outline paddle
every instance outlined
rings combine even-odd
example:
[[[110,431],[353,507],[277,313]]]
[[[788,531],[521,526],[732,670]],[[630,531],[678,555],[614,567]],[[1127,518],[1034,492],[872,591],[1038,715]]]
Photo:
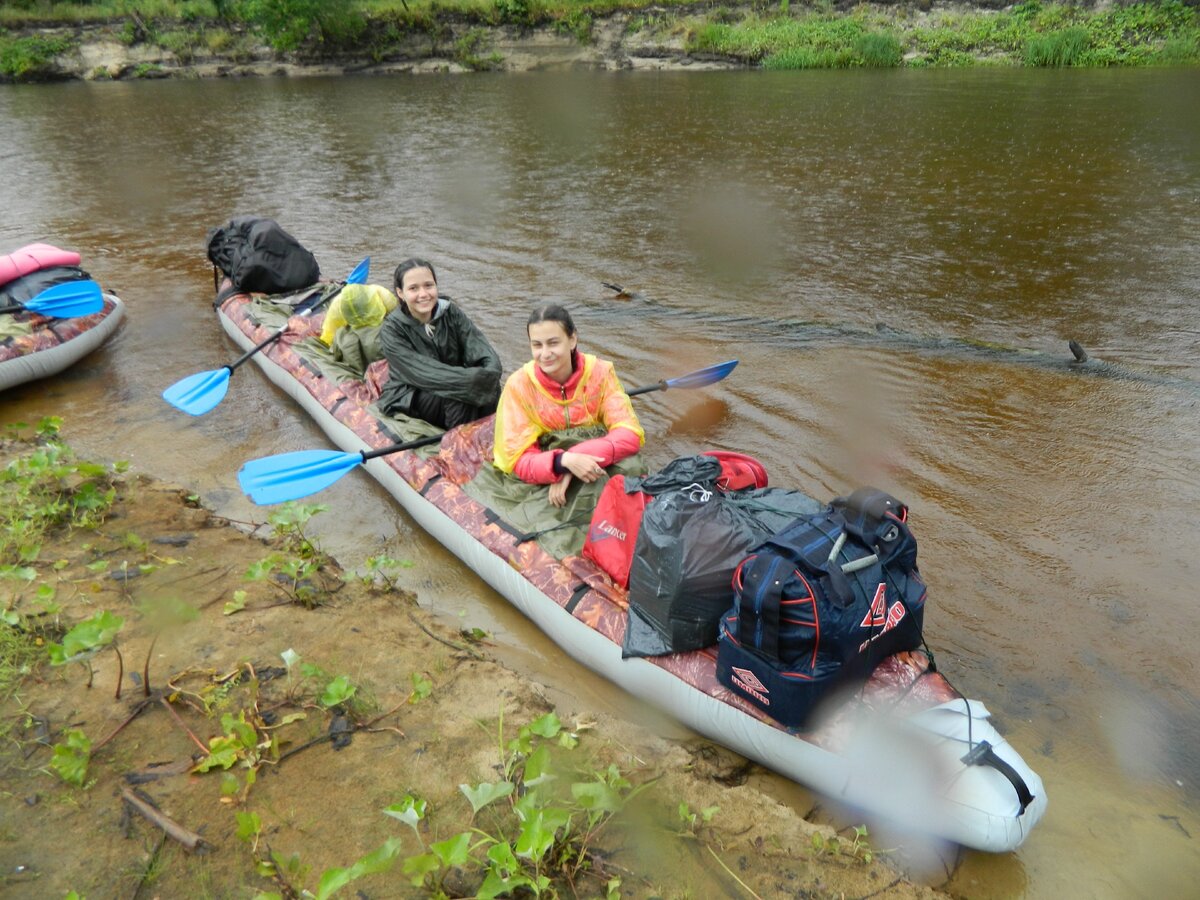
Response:
[[[103,308],[103,299],[100,286],[94,281],[84,280],[63,283],[47,288],[25,303],[0,307],[0,313],[27,311],[55,318],[69,318],[85,316],[98,312]]]
[[[163,399],[180,410],[194,416],[200,416],[210,411],[218,405],[227,393],[228,385],[232,372],[258,352],[281,338],[287,329],[285,325],[230,364],[219,369],[195,373],[174,383],[163,392]],[[368,276],[370,260],[367,256],[356,266],[339,288],[320,301],[302,309],[299,316],[308,317],[324,303],[332,300],[346,284],[363,284]]]
[[[299,499],[317,492],[334,483],[360,464],[375,458],[440,442],[444,434],[437,434],[369,451],[350,452],[331,450],[314,450],[298,451],[261,458],[245,463],[237,475],[242,491],[257,505],[267,505]],[[685,375],[628,391],[631,396],[672,388],[699,388],[716,382],[727,376],[737,364],[736,359]]]

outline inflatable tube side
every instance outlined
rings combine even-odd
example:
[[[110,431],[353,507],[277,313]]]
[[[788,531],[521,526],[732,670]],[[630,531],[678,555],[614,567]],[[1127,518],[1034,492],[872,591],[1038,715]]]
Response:
[[[0,391],[24,383],[59,373],[101,346],[113,333],[123,317],[124,309],[122,301],[114,295],[104,294],[106,301],[112,304],[111,310],[95,325],[68,340],[50,347],[0,362]]]

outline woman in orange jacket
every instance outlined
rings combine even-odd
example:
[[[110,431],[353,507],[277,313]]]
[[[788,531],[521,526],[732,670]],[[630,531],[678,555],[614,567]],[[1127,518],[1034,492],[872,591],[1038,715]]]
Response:
[[[576,328],[568,311],[557,303],[535,308],[526,325],[533,359],[508,378],[499,401],[495,423],[494,462],[498,469],[531,484],[549,484],[549,502],[558,507],[565,505],[567,488],[573,477],[589,484],[604,476],[606,468],[638,452],[644,441],[644,433],[610,362],[578,350]],[[590,427],[604,434],[576,443],[568,449],[544,449],[545,438],[556,434]]]

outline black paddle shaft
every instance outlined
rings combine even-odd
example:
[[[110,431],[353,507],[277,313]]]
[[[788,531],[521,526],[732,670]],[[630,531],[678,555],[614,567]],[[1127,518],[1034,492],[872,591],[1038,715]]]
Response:
[[[410,441],[381,448],[371,451],[360,452],[363,462],[372,459],[405,450],[426,446],[440,442],[445,435],[443,432]]]
[[[632,389],[626,392],[629,397],[660,390],[666,391],[669,387],[668,381],[661,381],[656,383]]]
[[[231,373],[255,354],[281,338],[287,329],[286,323],[285,326],[268,337],[241,356],[227,367]],[[303,317],[311,316],[315,310],[338,295],[345,286],[344,282],[337,289],[302,311],[299,315]]]

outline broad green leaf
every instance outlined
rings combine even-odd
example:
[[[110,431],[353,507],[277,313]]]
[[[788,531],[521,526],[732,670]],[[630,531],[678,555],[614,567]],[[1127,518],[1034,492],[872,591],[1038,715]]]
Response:
[[[110,644],[124,623],[124,619],[105,610],[76,625],[64,636],[62,647],[66,657],[72,657],[80,653],[99,648]]]
[[[570,821],[570,815],[567,810],[556,808],[538,809],[523,822],[515,849],[516,855],[539,862],[546,852],[554,843],[556,832]]]
[[[414,672],[411,676],[413,687],[413,691],[409,698],[409,703],[415,703],[430,696],[432,689],[432,681],[422,674]]]
[[[204,773],[218,767],[224,770],[231,768],[237,761],[242,747],[238,742],[226,736],[213,737],[209,742],[210,750],[209,756],[199,762],[193,771]]]
[[[65,782],[79,786],[83,785],[90,756],[91,741],[80,729],[70,729],[64,733],[64,741],[53,746],[53,757],[49,765]]]
[[[525,763],[523,781],[528,787],[533,787],[547,781],[553,780],[555,776],[548,771],[551,761],[549,748],[545,745],[541,745],[530,754]]]
[[[225,603],[223,609],[223,615],[228,616],[245,609],[247,593],[243,590],[235,590],[232,600]]]
[[[554,712],[549,712],[530,723],[529,727],[532,732],[544,738],[554,738],[562,728],[561,723],[557,716]]]
[[[520,869],[521,863],[516,859],[511,846],[507,842],[499,841],[488,850],[487,857],[493,864],[493,868],[498,867],[503,871],[510,873]]]
[[[327,708],[339,705],[349,700],[355,694],[357,689],[346,675],[339,675],[327,684],[320,701]]]
[[[350,867],[329,869],[322,873],[317,890],[317,900],[326,900],[347,884],[363,876],[385,872],[389,870],[402,845],[398,838],[388,838],[380,847],[360,859]]]
[[[493,869],[489,869],[488,873],[475,896],[480,900],[491,900],[502,895],[513,896],[519,887],[534,887],[534,881],[522,874],[515,874],[505,877],[501,875]]]
[[[509,796],[514,789],[514,785],[506,780],[495,783],[482,783],[472,788],[466,784],[459,784],[460,791],[467,797],[473,808],[473,812],[477,814],[479,810],[498,799]]]
[[[438,857],[431,853],[424,853],[419,855],[406,858],[403,863],[402,870],[405,875],[411,876],[411,883],[419,888],[424,882],[427,874],[438,871],[441,867]]]
[[[406,795],[400,803],[394,804],[384,809],[384,813],[410,826],[416,832],[418,822],[425,818],[429,806],[424,799],[417,799],[410,795]]]
[[[286,666],[289,670],[299,663],[301,659],[300,655],[295,652],[291,647],[285,650],[280,655]],[[235,592],[233,600],[238,601],[238,594],[243,592]]]
[[[443,865],[449,867],[465,865],[469,859],[470,841],[471,833],[463,832],[445,841],[431,844],[430,848],[437,856]]]
[[[246,842],[252,842],[261,831],[261,820],[257,813],[241,811],[236,811],[235,816],[237,821],[236,838]]]
[[[618,811],[622,805],[620,796],[607,785],[601,782],[587,782],[571,784],[571,792],[574,799],[585,809],[612,812]]]

